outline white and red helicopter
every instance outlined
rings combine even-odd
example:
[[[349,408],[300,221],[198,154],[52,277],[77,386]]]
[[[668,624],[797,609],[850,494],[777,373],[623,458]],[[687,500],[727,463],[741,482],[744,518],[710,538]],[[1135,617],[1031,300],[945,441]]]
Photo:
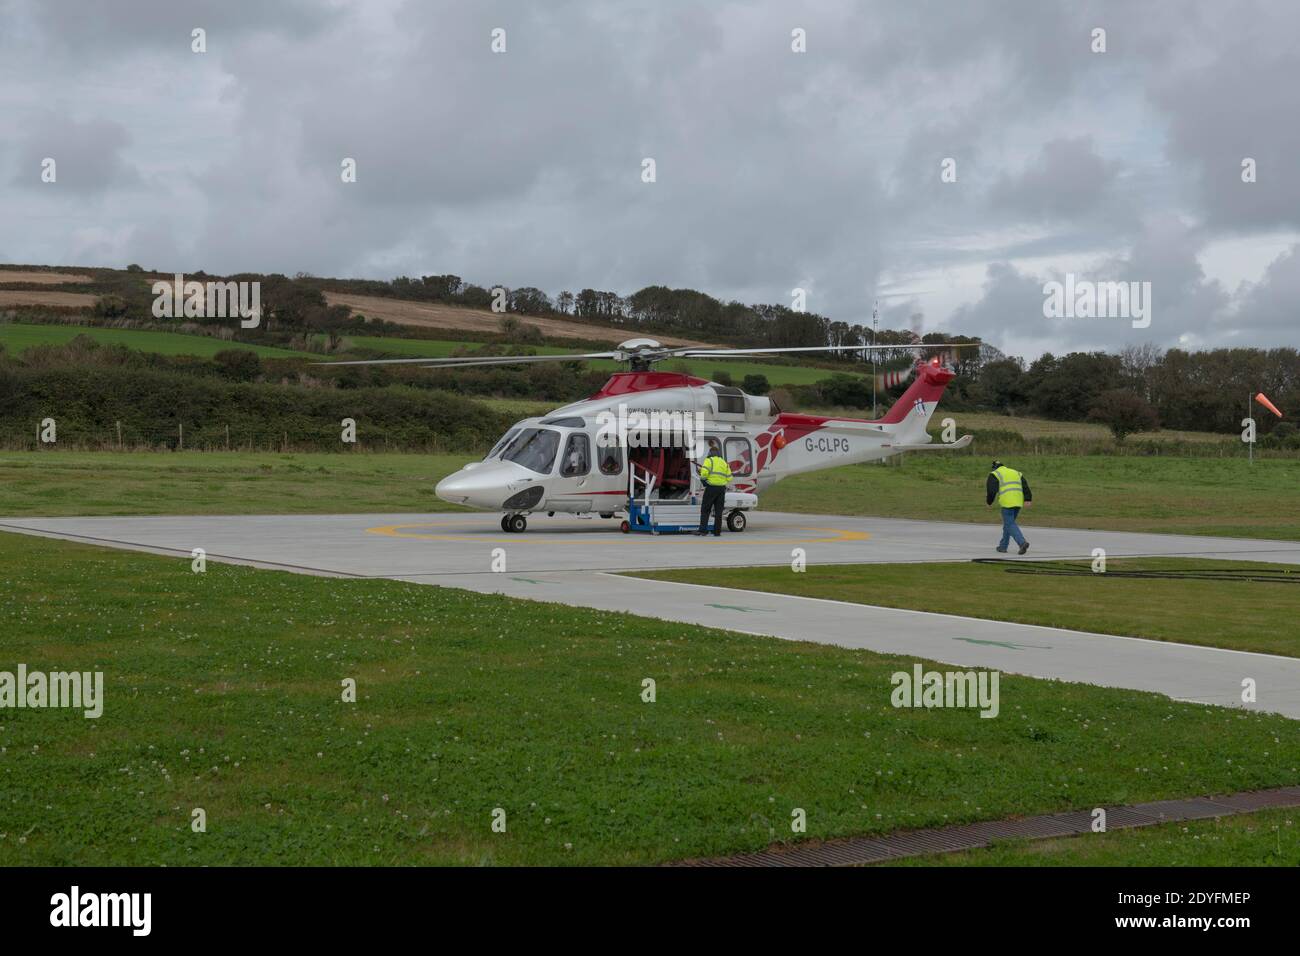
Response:
[[[667,359],[867,350],[860,346],[733,349],[697,347],[666,348],[648,337],[626,341],[612,351],[582,354],[372,360],[329,364],[415,364],[426,368],[605,359],[629,363],[629,370],[615,373],[596,394],[543,415],[521,420],[505,433],[481,461],[473,462],[438,482],[435,493],[446,502],[482,510],[503,512],[502,529],[522,533],[530,513],[616,516],[629,513],[634,501],[681,505],[682,517],[699,513],[694,501],[700,489],[696,466],[711,444],[727,458],[734,476],[724,504],[730,531],[744,531],[747,511],[756,507],[758,494],[783,478],[825,468],[881,460],[906,451],[956,450],[970,443],[971,435],[949,443],[932,443],[926,427],[954,373],[937,357],[915,364],[911,386],[880,420],[865,420],[783,412],[772,399],[678,372],[654,371],[653,364]],[[967,347],[963,344],[876,346],[870,350]],[[663,432],[679,424],[674,440],[663,441]]]

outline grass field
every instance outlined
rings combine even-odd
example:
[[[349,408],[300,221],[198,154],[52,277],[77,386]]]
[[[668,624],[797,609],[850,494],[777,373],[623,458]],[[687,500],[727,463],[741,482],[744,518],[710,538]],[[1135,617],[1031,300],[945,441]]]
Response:
[[[28,270],[0,268],[0,283],[28,283],[41,284],[88,283],[94,281],[92,276],[80,273],[72,273],[38,270]]]
[[[1095,440],[1112,440],[1111,433],[1106,426],[1094,423],[1054,421],[1043,419],[1009,416],[986,412],[953,412],[936,415],[937,420],[951,416],[956,423],[959,432],[966,430],[1007,430],[1016,432],[1029,439],[1060,437]],[[1132,442],[1157,441],[1181,441],[1218,443],[1235,440],[1236,436],[1210,432],[1163,429],[1159,431],[1134,433],[1128,440]]]
[[[1078,577],[1008,572],[1008,568],[1026,570],[1025,562],[1009,562],[1005,565],[968,563],[835,565],[811,566],[802,574],[784,567],[718,568],[638,572],[643,577],[870,604],[1291,656],[1300,656],[1300,630],[1295,627],[1296,608],[1300,607],[1300,566],[1193,559],[1111,559],[1104,574],[1091,573],[1089,562],[1051,562],[1053,568],[1075,567],[1082,572]],[[1138,571],[1193,573],[1224,567],[1236,573],[1265,570],[1282,573],[1295,583],[1177,579],[1126,578],[1123,573]]]
[[[15,354],[35,345],[64,344],[82,333],[105,344],[119,344],[142,351],[173,355],[183,354],[209,357],[224,349],[239,348],[256,352],[259,356],[279,358],[308,357],[318,361],[349,358],[349,354],[325,355],[222,340],[194,334],[100,328],[88,326],[0,323],[0,344]],[[831,369],[734,361],[690,360],[682,359],[660,365],[662,371],[679,371],[710,380],[719,372],[727,372],[738,385],[748,374],[763,374],[773,386],[812,383],[834,374]],[[448,358],[460,347],[471,350],[483,347],[484,343],[471,341],[346,335],[345,339],[355,348],[372,350],[394,357]],[[582,351],[555,346],[528,346],[529,350],[541,355],[559,355]],[[611,360],[594,360],[588,363],[591,368],[612,373],[623,369],[622,365]],[[28,293],[32,295],[46,295],[54,293]]]
[[[1300,459],[1266,459],[1250,464],[1241,458],[1025,455],[1006,458],[1008,464],[1026,473],[1034,495],[1034,505],[1021,516],[1029,540],[1035,525],[1131,531],[1300,540]],[[900,464],[853,466],[789,478],[760,496],[764,510],[833,514],[856,514],[997,524],[984,502],[984,485],[990,458],[999,450],[987,447],[978,454],[921,453],[905,457]]]
[[[59,291],[29,291],[0,289],[0,307],[27,306],[44,306],[73,309],[91,309],[95,304],[97,296],[87,293]]]
[[[967,432],[1012,432],[1030,441],[1046,439],[1065,439],[1081,443],[1113,445],[1113,437],[1107,427],[1096,423],[1060,421],[1039,418],[1005,415],[992,412],[951,411],[941,408],[930,422],[930,432],[938,436],[943,419],[952,417],[960,434]],[[1128,440],[1131,444],[1150,442],[1191,442],[1218,444],[1238,442],[1237,435],[1208,432],[1163,429],[1158,431],[1134,433]],[[871,410],[845,407],[821,407],[809,406],[798,408],[802,412],[832,417],[869,418]],[[889,399],[881,401],[881,415],[889,406]]]
[[[346,305],[353,313],[405,325],[446,330],[469,330],[494,333],[499,330],[503,315],[489,310],[456,305],[326,291],[325,296],[328,305]],[[549,316],[515,315],[525,324],[537,328],[547,338],[572,339],[583,341],[606,341],[614,345],[636,335],[633,331]],[[704,345],[698,341],[665,336],[656,336],[664,345]]]
[[[18,353],[35,345],[65,344],[80,335],[85,335],[103,344],[123,345],[136,350],[171,355],[191,355],[207,358],[227,349],[241,349],[254,352],[262,357],[275,358],[310,357],[321,359],[308,353],[228,341],[202,335],[149,331],[138,331],[87,326],[0,323],[0,344],[11,352]]]
[[[374,453],[287,454],[223,452],[50,452],[0,452],[0,515],[192,513],[199,514],[412,512],[453,510],[432,495],[435,481],[477,456]],[[1236,459],[1112,457],[1026,456],[1010,462],[1028,473],[1037,503],[1022,517],[1030,539],[1035,525],[1300,540],[1300,460],[1263,460],[1251,465]],[[986,461],[982,456],[913,455],[898,466],[851,466],[788,479],[761,495],[763,510],[932,519],[997,524],[983,502]],[[531,412],[530,403],[499,400],[523,417]]]
[[[460,510],[433,495],[435,482],[473,457],[352,453],[283,454],[227,452],[0,452],[0,515],[262,514],[430,512]]]
[[[1124,867],[1222,866],[1241,867],[1270,866],[1300,867],[1300,809],[1277,809],[1216,819],[1164,824],[1145,828],[1111,830],[1105,833],[1034,841],[1009,841],[978,850],[909,858],[881,865],[890,866],[1089,866]]]
[[[791,812],[806,811],[808,839],[819,839],[1189,795],[1293,784],[1300,779],[1300,738],[1284,718],[1182,704],[1152,694],[1003,676],[1000,717],[982,720],[974,710],[897,710],[889,705],[891,674],[913,662],[859,651],[781,641],[621,615],[382,580],[339,580],[212,564],[200,575],[181,560],[0,533],[0,621],[5,669],[103,671],[104,715],[92,720],[73,710],[8,709],[0,722],[0,865],[639,863],[750,850],[791,838]],[[356,703],[340,699],[345,679],[357,681]],[[190,829],[195,807],[206,812],[206,833]],[[644,678],[656,681],[656,701],[642,701]],[[506,833],[490,827],[497,807],[506,812]]]
[[[457,349],[473,350],[483,348],[486,343],[460,340],[401,338],[389,336],[362,336],[347,334],[342,337],[355,348],[373,350],[397,357],[418,357],[443,358],[452,356]],[[528,350],[541,354],[567,354],[576,350],[550,346],[527,346]],[[312,337],[312,341],[324,344],[327,336],[317,335]]]

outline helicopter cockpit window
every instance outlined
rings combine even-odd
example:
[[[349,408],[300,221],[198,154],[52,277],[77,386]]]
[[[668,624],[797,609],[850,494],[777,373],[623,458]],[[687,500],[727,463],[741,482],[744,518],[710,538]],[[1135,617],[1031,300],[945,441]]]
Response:
[[[561,465],[561,475],[565,477],[575,477],[586,475],[590,469],[589,439],[586,434],[578,433],[572,433],[568,439]]]
[[[496,443],[485,457],[484,461],[490,460],[498,455],[519,432],[520,428],[512,428]]]
[[[535,428],[525,428],[507,445],[501,455],[502,460],[515,463],[540,474],[549,474],[552,470],[559,446],[560,433],[551,429]]]

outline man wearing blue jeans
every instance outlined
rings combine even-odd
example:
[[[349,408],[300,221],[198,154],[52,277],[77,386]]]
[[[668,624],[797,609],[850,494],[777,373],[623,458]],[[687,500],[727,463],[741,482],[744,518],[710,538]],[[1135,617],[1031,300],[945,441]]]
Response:
[[[986,482],[986,504],[991,507],[996,499],[1001,509],[1003,524],[1003,533],[996,550],[1001,553],[1007,553],[1009,541],[1013,538],[1018,545],[1018,554],[1023,555],[1029,550],[1029,544],[1018,527],[1017,520],[1021,508],[1032,504],[1032,494],[1025,475],[1004,465],[995,458]]]

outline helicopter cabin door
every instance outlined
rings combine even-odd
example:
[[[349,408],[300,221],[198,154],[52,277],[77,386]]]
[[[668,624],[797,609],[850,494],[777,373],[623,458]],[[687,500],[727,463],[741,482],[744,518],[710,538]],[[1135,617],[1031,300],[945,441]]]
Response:
[[[592,510],[593,494],[601,483],[598,471],[594,468],[592,440],[588,432],[575,430],[568,433],[564,439],[548,499],[548,505],[556,510],[577,513],[585,513]]]

